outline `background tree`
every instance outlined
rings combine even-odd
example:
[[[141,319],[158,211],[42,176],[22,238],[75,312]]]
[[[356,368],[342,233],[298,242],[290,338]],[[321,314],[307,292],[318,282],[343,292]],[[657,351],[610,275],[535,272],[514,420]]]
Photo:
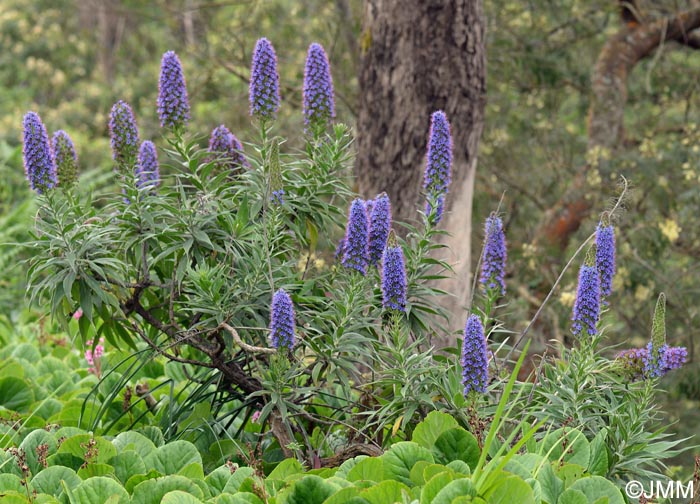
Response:
[[[366,0],[363,17],[362,56],[359,83],[359,106],[357,120],[357,150],[356,169],[361,193],[370,198],[383,190],[389,194],[395,217],[402,220],[416,220],[418,208],[424,208],[421,192],[426,149],[426,137],[432,111],[443,109],[452,125],[454,149],[453,179],[446,202],[446,215],[441,226],[452,234],[445,239],[451,250],[449,259],[455,269],[454,278],[443,281],[440,286],[455,296],[445,300],[446,307],[452,312],[451,323],[455,328],[463,323],[461,316],[470,291],[472,201],[478,146],[483,128],[486,96],[486,57],[482,1],[460,0],[414,0],[403,2]]]

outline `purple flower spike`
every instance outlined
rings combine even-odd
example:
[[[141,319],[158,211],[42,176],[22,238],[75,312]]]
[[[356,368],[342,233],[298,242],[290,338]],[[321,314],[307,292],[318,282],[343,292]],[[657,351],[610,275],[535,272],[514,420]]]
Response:
[[[444,210],[444,206],[445,198],[444,194],[437,197],[436,213],[435,211],[434,223],[436,224],[440,222],[443,216]],[[429,200],[426,204],[426,208],[425,212],[429,216],[433,208]]]
[[[162,56],[159,86],[159,95],[157,101],[157,108],[161,127],[174,128],[185,127],[189,119],[190,106],[189,105],[185,79],[181,63],[176,53],[172,51],[168,51]]]
[[[597,248],[596,255],[596,265],[600,274],[601,282],[601,293],[603,297],[608,297],[612,292],[612,285],[616,267],[615,262],[615,235],[613,225],[606,225],[602,222],[598,224],[596,231],[596,244]]]
[[[359,271],[362,275],[366,274],[369,257],[369,223],[366,212],[364,201],[357,197],[352,203],[350,208],[346,231],[343,257],[342,262],[343,266]]]
[[[485,242],[482,260],[480,282],[484,291],[487,292],[494,289],[498,289],[501,296],[505,295],[506,290],[505,281],[505,274],[507,253],[505,236],[503,228],[503,221],[493,214],[486,219],[485,226]]]
[[[384,251],[382,262],[382,280],[383,306],[385,309],[394,310],[405,312],[407,281],[405,267],[405,262],[402,248],[399,246],[387,246]]]
[[[23,158],[26,177],[32,190],[40,194],[55,187],[58,183],[56,167],[52,154],[47,131],[39,115],[34,112],[28,112],[23,119]]]
[[[296,343],[295,328],[295,319],[293,303],[288,293],[283,289],[279,289],[273,296],[271,309],[270,336],[270,343],[273,348],[278,349],[285,348],[289,350],[293,349]]]
[[[427,150],[427,161],[424,176],[424,188],[428,194],[436,197],[447,193],[451,179],[452,151],[452,141],[450,125],[444,112],[442,111],[437,111],[432,114]]]
[[[370,218],[369,245],[370,265],[378,265],[384,252],[391,227],[391,210],[389,196],[385,193],[381,193],[373,202]]]
[[[218,168],[228,170],[235,172],[242,167],[248,167],[249,164],[243,153],[243,148],[241,142],[224,125],[220,125],[212,130],[209,142],[210,161],[215,161]]]
[[[153,188],[157,187],[160,183],[159,167],[156,148],[152,142],[147,140],[142,143],[138,155],[138,162],[136,168],[136,174],[138,178],[138,187],[140,188],[149,186]]]
[[[277,68],[277,59],[275,51],[269,40],[261,37],[257,42],[253,54],[250,83],[249,87],[250,115],[263,119],[275,119],[280,104],[279,83],[279,76]]]
[[[284,205],[285,201],[284,199],[285,193],[284,189],[273,190],[270,197],[270,201],[275,205],[280,206]]]
[[[136,123],[131,107],[125,102],[121,100],[113,105],[110,115],[109,125],[113,158],[119,168],[128,168],[134,165],[137,160],[137,155],[140,142],[138,129]]]
[[[465,398],[471,391],[482,394],[486,392],[488,381],[488,358],[486,340],[484,334],[484,329],[480,318],[476,315],[470,315],[465,326],[462,353],[460,362],[462,367],[462,383],[464,386],[464,394]]]
[[[600,315],[600,279],[598,271],[595,265],[594,252],[591,248],[584,264],[581,267],[579,275],[576,299],[573,308],[573,318],[572,331],[575,336],[579,336],[583,332],[590,336],[594,336],[598,333],[597,326]]]
[[[631,349],[625,350],[617,354],[617,358],[621,365],[624,372],[632,381],[636,381],[644,379],[649,379],[663,376],[672,370],[678,369],[687,362],[688,354],[686,347],[672,347],[665,345],[659,349],[659,357],[655,360],[651,357],[652,353],[652,345],[650,342],[646,347],[639,349]]]
[[[320,44],[312,43],[309,47],[305,65],[303,87],[303,110],[306,127],[321,128],[326,126],[331,119],[335,117],[334,93],[329,61],[326,52]]]
[[[77,156],[74,145],[69,135],[64,130],[57,130],[52,137],[52,149],[59,183],[61,187],[69,187],[77,183],[78,163]]]

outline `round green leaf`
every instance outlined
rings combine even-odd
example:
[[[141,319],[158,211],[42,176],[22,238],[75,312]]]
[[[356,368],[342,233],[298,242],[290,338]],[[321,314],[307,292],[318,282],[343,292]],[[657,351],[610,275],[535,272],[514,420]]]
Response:
[[[384,473],[384,479],[394,479],[411,487],[415,485],[410,478],[410,472],[413,467],[418,461],[423,460],[430,462],[434,462],[434,458],[429,450],[413,442],[400,442],[391,446],[389,450],[380,457],[383,461]]]
[[[436,462],[444,464],[457,460],[465,461],[473,471],[476,466],[480,456],[480,452],[477,440],[472,434],[461,428],[454,428],[444,431],[435,441],[432,450]]]
[[[610,481],[600,476],[590,476],[578,480],[571,485],[570,489],[577,490],[583,493],[590,502],[603,498],[608,498],[608,504],[624,504],[625,502],[619,489]]]
[[[45,469],[32,478],[29,484],[30,488],[38,493],[43,493],[51,495],[58,496],[63,492],[61,481],[64,481],[69,489],[74,489],[83,482],[73,469],[59,465],[55,466],[51,466]]]
[[[0,379],[0,406],[12,411],[26,412],[31,404],[34,402],[34,394],[32,389],[24,380],[11,376]]]
[[[75,502],[96,503],[104,503],[109,499],[116,504],[130,504],[129,496],[125,489],[117,482],[112,478],[101,476],[97,476],[84,481],[76,488],[72,491]]]

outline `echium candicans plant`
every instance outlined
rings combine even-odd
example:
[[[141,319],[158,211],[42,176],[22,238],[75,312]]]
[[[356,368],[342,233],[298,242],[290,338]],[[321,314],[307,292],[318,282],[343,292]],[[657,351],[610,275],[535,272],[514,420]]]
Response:
[[[139,188],[146,187],[156,188],[160,183],[160,173],[156,148],[152,141],[146,140],[141,145],[138,156],[138,161],[136,167],[137,185]]]
[[[47,130],[37,112],[28,112],[23,118],[23,158],[25,173],[31,188],[40,195],[55,187],[58,183],[56,167],[50,144]]]
[[[353,269],[365,276],[369,262],[369,222],[366,211],[364,201],[360,198],[355,198],[351,204],[348,216],[345,237],[343,247],[342,265],[346,268]]]
[[[381,259],[385,249],[391,228],[391,207],[389,198],[386,193],[382,193],[366,205],[371,207],[371,211],[367,212],[370,220],[369,237],[369,261],[372,266],[377,266]]]
[[[506,262],[507,256],[506,242],[502,219],[494,214],[492,214],[486,219],[485,226],[485,233],[483,253],[481,261],[481,268],[480,283],[484,292],[496,292],[501,296],[505,295],[506,290],[505,279]]]
[[[434,223],[440,223],[444,210],[445,197],[448,191],[451,180],[451,171],[453,152],[451,128],[446,115],[443,111],[439,110],[432,114],[428,140],[426,159],[426,166],[424,174],[424,189],[427,195],[426,214],[431,215],[434,211]]]
[[[601,297],[606,298],[610,296],[612,292],[613,280],[616,270],[615,257],[615,233],[614,228],[610,221],[609,215],[605,213],[602,218],[596,229],[596,265],[600,275],[601,289]]]
[[[277,57],[273,46],[267,38],[262,38],[257,41],[252,57],[251,74],[249,88],[250,115],[263,121],[275,119],[280,105],[279,80],[277,65]]]
[[[322,46],[317,43],[312,43],[309,47],[304,70],[303,93],[303,111],[305,124],[312,134],[316,135],[325,130],[329,123],[335,116],[335,109],[333,85],[328,57]]]
[[[111,110],[109,123],[110,137],[113,158],[119,170],[124,171],[134,166],[137,160],[138,151],[140,144],[139,133],[134,115],[132,109],[125,101],[120,100],[113,105]]]
[[[176,53],[172,51],[168,51],[162,56],[159,86],[159,92],[157,100],[157,109],[161,127],[173,129],[181,129],[185,127],[189,120],[190,108],[186,86],[185,78],[181,63]]]
[[[63,130],[57,130],[52,137],[52,148],[59,186],[63,188],[67,188],[72,186],[78,181],[78,160],[74,145],[69,135]]]
[[[210,161],[214,162],[218,169],[227,170],[233,174],[237,173],[241,168],[250,166],[243,153],[243,146],[236,136],[230,132],[226,126],[222,124],[213,129],[210,135],[208,147],[210,155]]]
[[[383,252],[381,270],[381,278],[382,302],[384,309],[405,312],[407,300],[407,280],[404,254],[401,246],[397,243],[395,238],[392,233]]]
[[[269,200],[275,205],[280,206],[285,204],[285,195],[284,182],[282,172],[282,166],[280,160],[280,141],[279,137],[274,137],[270,143],[269,157],[268,161],[269,171],[269,189],[270,193]]]
[[[270,312],[270,342],[271,346],[279,351],[280,349],[292,350],[296,344],[296,329],[294,309],[293,303],[288,293],[283,289],[279,289],[273,296]]]
[[[598,334],[598,324],[600,316],[600,276],[595,262],[596,252],[596,248],[594,244],[589,250],[579,272],[577,292],[573,308],[572,321],[572,331],[575,336],[594,336]]]
[[[486,392],[488,381],[488,358],[487,347],[483,324],[479,316],[471,313],[468,318],[465,325],[462,350],[460,362],[462,369],[462,384],[464,387],[464,397],[468,396],[471,392],[482,394]]]

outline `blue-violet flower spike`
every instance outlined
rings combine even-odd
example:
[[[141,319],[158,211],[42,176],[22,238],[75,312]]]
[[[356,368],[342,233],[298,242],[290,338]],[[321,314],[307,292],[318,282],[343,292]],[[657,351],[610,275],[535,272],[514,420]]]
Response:
[[[303,110],[306,127],[325,127],[331,119],[335,117],[334,93],[329,61],[326,52],[320,44],[312,43],[309,47],[305,65],[303,87]]]
[[[505,275],[507,254],[506,243],[502,219],[492,214],[486,219],[485,226],[485,240],[481,268],[480,282],[484,292],[498,288],[501,296],[505,295],[506,290],[505,281]]]
[[[132,109],[126,102],[121,100],[114,104],[111,110],[109,125],[113,158],[119,168],[128,168],[134,165],[137,160],[137,155],[140,143],[138,130]]]
[[[399,246],[387,246],[384,251],[382,262],[382,280],[383,308],[391,310],[405,311],[407,282],[404,257],[402,248]]]
[[[381,193],[373,201],[370,217],[369,246],[370,264],[375,266],[378,265],[387,244],[387,241],[391,227],[391,210],[389,196],[385,193]]]
[[[138,178],[137,184],[139,188],[150,186],[154,188],[158,186],[160,182],[159,166],[157,158],[157,153],[155,145],[150,141],[146,140],[141,145],[138,156],[138,162],[136,168],[136,174]]]
[[[289,350],[293,349],[296,343],[295,328],[295,319],[293,303],[288,293],[283,289],[279,289],[273,296],[271,309],[270,336],[270,343],[273,348],[278,349],[285,348]]]
[[[57,173],[58,180],[60,187],[69,187],[73,185],[77,182],[78,166],[78,160],[74,145],[69,135],[64,130],[57,130],[52,137],[52,150]]]
[[[346,230],[345,238],[344,251],[342,262],[344,267],[354,269],[365,275],[369,261],[369,221],[367,217],[364,201],[357,197],[352,203],[350,208]]]
[[[596,264],[600,274],[601,284],[601,295],[607,298],[612,292],[613,278],[615,274],[616,267],[615,260],[615,235],[614,228],[611,224],[605,225],[602,222],[598,224],[596,231]]]
[[[428,194],[438,195],[447,193],[451,179],[452,151],[452,141],[450,125],[444,112],[442,111],[437,111],[432,114],[427,150],[427,162],[424,177],[424,188]]]
[[[243,167],[248,167],[249,163],[243,153],[243,148],[241,143],[236,136],[231,133],[226,126],[220,125],[212,130],[210,137],[208,149],[211,155],[208,161],[214,161],[218,168],[228,170],[234,173]]]
[[[25,173],[31,188],[40,194],[55,187],[58,182],[56,169],[46,128],[38,114],[34,112],[28,112],[23,119],[23,157]]]
[[[466,397],[470,392],[485,393],[487,388],[488,380],[488,358],[486,341],[484,333],[484,329],[480,318],[476,315],[470,315],[465,326],[462,353],[460,362],[462,367],[462,383],[464,386],[464,396]]]
[[[250,115],[263,119],[275,119],[280,104],[279,83],[279,76],[277,68],[277,59],[275,51],[269,40],[261,37],[257,42],[253,53],[251,73],[249,88]]]
[[[180,60],[175,52],[169,51],[162,56],[159,86],[159,93],[157,101],[157,108],[161,127],[174,128],[185,127],[189,119],[190,109],[184,74]]]
[[[594,260],[587,259],[580,269],[578,283],[576,298],[573,309],[573,316],[572,333],[578,337],[582,332],[590,336],[597,335],[597,326],[600,315],[600,277],[596,266]]]

